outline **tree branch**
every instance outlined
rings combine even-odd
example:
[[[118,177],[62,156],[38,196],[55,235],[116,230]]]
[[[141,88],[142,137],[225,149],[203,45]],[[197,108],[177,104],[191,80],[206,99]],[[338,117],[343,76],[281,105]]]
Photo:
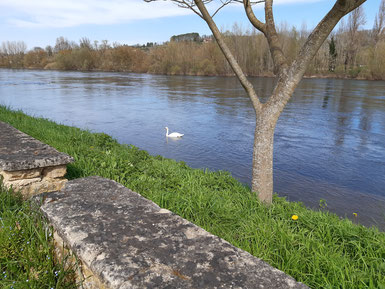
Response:
[[[279,77],[277,86],[275,90],[279,91],[280,83],[286,87],[286,89],[293,92],[305,73],[306,67],[313,58],[323,43],[342,17],[343,17],[362,4],[367,0],[337,0],[335,4],[324,18],[319,23],[307,39],[296,58],[285,73]],[[283,109],[289,99],[291,94],[284,96],[274,93],[267,104],[272,106],[277,105]]]
[[[252,4],[261,3],[265,2],[265,0],[258,1],[253,3],[250,2],[250,0],[243,0],[243,3],[247,17],[254,27],[260,31],[265,34],[266,32],[266,30],[265,23],[262,22],[257,19],[253,11],[251,6]]]
[[[258,98],[253,86],[248,80],[246,76],[243,72],[241,68],[225,42],[220,32],[212,18],[206,8],[202,0],[194,0],[195,3],[202,15],[204,20],[205,20],[213,34],[224,55],[244,88],[248,94],[252,102],[254,109],[258,113],[262,110],[262,105]]]
[[[367,0],[337,0],[335,4],[328,13],[319,23],[313,31],[308,37],[306,41],[300,51],[292,66],[292,70],[296,70],[297,73],[302,72],[301,79],[307,65],[315,55],[321,46],[328,36],[332,31],[340,20],[340,19],[365,2]]]
[[[190,1],[184,0],[171,0],[179,7],[189,9],[191,10],[196,14],[203,19],[202,15],[195,9],[195,3],[191,0]],[[143,0],[148,3],[157,1],[161,1],[159,0]],[[213,0],[206,0],[203,2],[208,3],[212,1]]]
[[[203,18],[202,14],[198,11],[195,9],[196,5],[194,1],[192,0],[170,0],[179,7],[184,8],[190,9],[191,10],[196,14],[203,19]],[[233,2],[238,2],[243,0],[220,0],[221,4],[215,11],[211,16],[212,18],[224,7]],[[213,2],[213,0],[202,0],[202,4],[207,4]],[[148,3],[158,1],[162,1],[160,0],[143,0]],[[255,2],[262,2],[265,0],[259,0]],[[162,0],[165,1],[167,0]]]
[[[225,6],[231,3],[232,1],[233,0],[229,0],[223,1],[221,0],[222,5],[211,15],[212,19],[219,11],[220,10]]]
[[[273,4],[273,0],[265,0],[265,12],[266,30],[265,35],[269,44],[270,51],[274,64],[274,73],[279,74],[283,71],[287,69],[288,66],[286,57],[283,52],[282,48],[281,43],[277,34],[274,20],[272,4]]]

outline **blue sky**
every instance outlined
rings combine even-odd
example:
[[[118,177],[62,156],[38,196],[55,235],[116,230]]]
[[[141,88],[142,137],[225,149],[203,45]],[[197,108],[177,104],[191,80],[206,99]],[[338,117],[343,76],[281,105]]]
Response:
[[[0,0],[0,43],[4,41],[25,41],[30,49],[36,46],[44,47],[48,45],[54,45],[57,37],[61,36],[77,42],[81,37],[86,37],[92,40],[106,40],[123,44],[144,44],[148,42],[161,42],[168,41],[171,36],[184,33],[195,32],[202,34],[211,34],[203,20],[189,10],[180,8],[168,1],[162,1],[151,3],[147,3],[141,0],[47,0]],[[327,0],[274,0],[274,8],[276,23],[285,23],[289,26],[296,25],[299,29],[305,22],[308,29],[316,25],[333,5],[335,1]],[[224,30],[231,29],[235,22],[246,30],[250,27],[241,5],[226,6],[215,18],[217,25]],[[366,28],[372,28],[381,0],[369,0],[363,5],[367,21]],[[254,13],[263,20],[263,10],[257,6]]]

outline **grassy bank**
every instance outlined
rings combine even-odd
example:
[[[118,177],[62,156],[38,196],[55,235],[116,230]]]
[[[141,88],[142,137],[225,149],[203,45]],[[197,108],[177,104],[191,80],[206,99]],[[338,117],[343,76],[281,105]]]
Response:
[[[77,288],[73,278],[73,272],[71,268],[64,269],[61,262],[54,262],[54,246],[52,238],[52,229],[48,226],[46,221],[42,214],[38,212],[35,205],[29,202],[23,202],[21,198],[10,191],[3,187],[0,179],[0,288],[18,289],[33,288],[39,289],[44,288]]]
[[[14,112],[0,106],[0,120],[5,121],[22,131],[74,157],[76,161],[68,167],[68,175],[70,179],[93,175],[98,175],[115,180],[170,210],[271,264],[313,288],[385,288],[385,234],[378,231],[353,224],[349,219],[341,220],[336,215],[323,211],[309,210],[299,203],[288,202],[284,199],[275,196],[273,205],[269,207],[262,206],[249,189],[234,179],[226,172],[214,172],[192,169],[183,163],[151,155],[133,146],[121,145],[105,134],[95,134],[75,128],[57,124],[44,119],[28,117],[21,112]],[[291,215],[297,215],[299,220],[293,220]]]

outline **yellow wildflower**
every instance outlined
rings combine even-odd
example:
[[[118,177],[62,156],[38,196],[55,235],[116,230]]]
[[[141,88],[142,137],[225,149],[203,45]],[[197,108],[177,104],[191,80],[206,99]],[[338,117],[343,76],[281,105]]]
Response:
[[[357,213],[353,213],[354,217],[357,217],[359,215]]]
[[[294,220],[298,220],[299,217],[297,216],[299,215],[292,215],[291,219],[292,217],[292,220],[296,221]]]

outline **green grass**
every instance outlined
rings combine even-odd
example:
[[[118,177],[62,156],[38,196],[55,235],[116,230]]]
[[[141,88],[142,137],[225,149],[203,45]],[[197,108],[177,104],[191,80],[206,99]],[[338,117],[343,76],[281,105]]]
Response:
[[[77,288],[74,280],[72,267],[64,268],[63,263],[54,260],[54,245],[52,235],[52,228],[47,225],[47,221],[37,209],[35,204],[31,202],[23,202],[19,195],[3,187],[2,183],[0,178],[0,284],[0,288],[18,289],[33,288],[39,289],[46,288]]]
[[[225,172],[211,172],[207,170],[192,169],[182,162],[178,162],[158,156],[153,156],[133,146],[121,145],[105,134],[96,134],[75,128],[57,124],[41,118],[32,118],[20,112],[15,112],[0,106],[0,120],[5,121],[22,131],[74,157],[76,161],[68,167],[68,175],[70,179],[94,175],[98,175],[115,180],[135,191],[220,237],[260,258],[313,288],[385,288],[385,234],[375,229],[353,224],[350,220],[340,218],[326,211],[314,211],[306,208],[300,203],[289,202],[274,195],[274,204],[268,207],[261,205],[249,188],[241,184]],[[293,214],[300,216],[296,222],[290,218]]]

